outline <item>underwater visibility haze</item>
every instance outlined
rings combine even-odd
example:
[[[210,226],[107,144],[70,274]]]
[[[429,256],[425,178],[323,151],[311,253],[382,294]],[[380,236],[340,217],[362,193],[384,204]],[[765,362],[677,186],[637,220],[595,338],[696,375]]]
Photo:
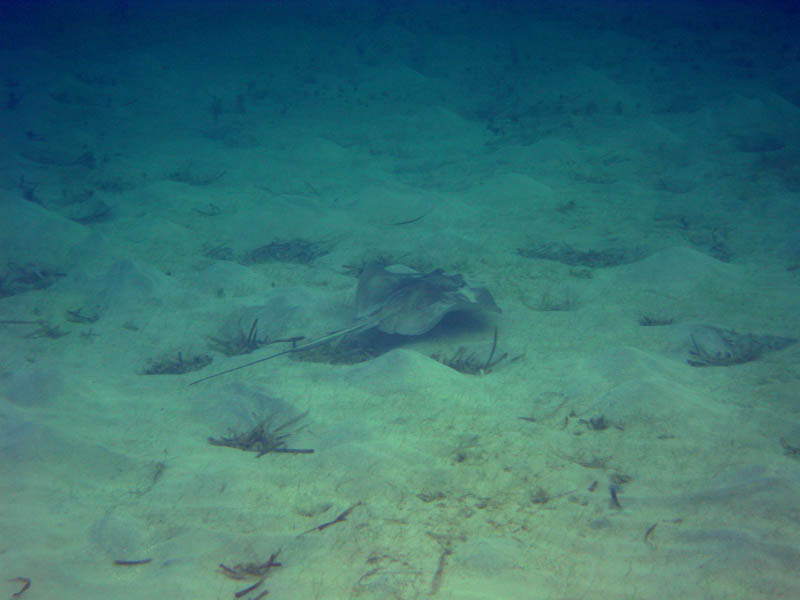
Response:
[[[13,598],[369,600],[746,599],[800,598],[800,159],[800,7],[794,2],[712,1],[134,1],[83,2],[33,0],[0,3],[0,591]]]

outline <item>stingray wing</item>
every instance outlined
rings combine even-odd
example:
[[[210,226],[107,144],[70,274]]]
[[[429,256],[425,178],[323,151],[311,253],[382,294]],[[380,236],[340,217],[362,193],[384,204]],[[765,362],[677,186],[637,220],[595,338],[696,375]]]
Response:
[[[447,275],[441,269],[424,274],[408,269],[404,271],[391,271],[378,266],[362,273],[357,292],[357,305],[359,318],[377,319],[377,328],[383,332],[405,335],[421,335],[435,327],[447,313],[460,310],[486,310],[499,311],[490,293],[484,288],[469,287],[460,275]]]

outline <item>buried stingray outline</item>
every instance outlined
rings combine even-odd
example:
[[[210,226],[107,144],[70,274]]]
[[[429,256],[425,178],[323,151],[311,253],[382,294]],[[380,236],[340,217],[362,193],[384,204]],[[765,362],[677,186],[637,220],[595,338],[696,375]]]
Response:
[[[376,263],[367,264],[359,278],[356,293],[356,322],[351,326],[337,330],[309,342],[236,367],[207,376],[189,383],[192,385],[288,354],[305,351],[345,336],[376,328],[384,333],[411,336],[423,335],[435,327],[447,313],[458,311],[480,311],[501,312],[487,288],[469,286],[460,274],[448,275],[440,268],[425,274],[401,265],[383,266]]]

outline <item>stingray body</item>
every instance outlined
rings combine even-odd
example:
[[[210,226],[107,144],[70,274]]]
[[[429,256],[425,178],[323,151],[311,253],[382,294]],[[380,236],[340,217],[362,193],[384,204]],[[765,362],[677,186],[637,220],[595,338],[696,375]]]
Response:
[[[482,311],[501,312],[486,288],[468,286],[461,275],[447,275],[440,268],[424,275],[400,264],[388,268],[375,264],[366,265],[360,277],[356,293],[357,320],[371,322],[382,332],[414,336],[424,334],[438,324],[447,313],[457,311]]]
[[[447,313],[458,311],[478,311],[501,312],[487,288],[469,286],[460,274],[449,275],[438,269],[425,274],[401,265],[387,267],[377,264],[367,264],[360,275],[356,292],[356,322],[352,325],[306,343],[252,362],[194,381],[191,385],[290,353],[305,351],[348,335],[376,328],[384,333],[412,336],[422,335],[437,325]]]

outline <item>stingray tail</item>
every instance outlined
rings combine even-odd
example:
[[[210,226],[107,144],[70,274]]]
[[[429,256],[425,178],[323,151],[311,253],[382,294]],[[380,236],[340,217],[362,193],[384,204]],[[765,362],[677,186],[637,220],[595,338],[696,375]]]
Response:
[[[373,319],[369,319],[352,326],[331,332],[326,335],[302,345],[296,346],[260,359],[222,371],[207,376],[191,382],[190,386],[236,371],[270,360],[287,354],[309,350],[334,340],[339,339],[347,335],[362,332],[375,326],[379,323]]]

